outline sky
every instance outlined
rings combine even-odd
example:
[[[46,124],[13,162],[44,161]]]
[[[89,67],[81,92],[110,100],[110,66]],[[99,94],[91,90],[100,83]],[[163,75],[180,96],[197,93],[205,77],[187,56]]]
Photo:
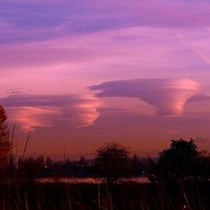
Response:
[[[1,5],[0,18],[0,103],[6,110],[10,127],[16,125],[14,144],[15,154],[21,155],[28,134],[30,133],[30,139],[27,149],[27,155],[43,155],[59,159],[65,154],[68,158],[73,159],[83,155],[88,158],[94,157],[95,151],[98,147],[108,142],[117,142],[127,147],[130,152],[142,156],[157,156],[160,151],[168,147],[171,139],[194,139],[200,150],[210,151],[210,47],[210,0],[148,0],[144,1],[130,0],[99,1],[95,0],[0,0]]]

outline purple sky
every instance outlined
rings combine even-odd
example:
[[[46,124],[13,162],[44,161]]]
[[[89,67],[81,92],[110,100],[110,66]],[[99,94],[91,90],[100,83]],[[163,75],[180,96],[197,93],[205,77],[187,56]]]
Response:
[[[61,157],[64,151],[73,159],[81,155],[92,157],[96,148],[106,142],[120,142],[129,148],[131,152],[141,155],[157,155],[159,151],[168,146],[171,139],[183,138],[187,139],[194,138],[200,149],[210,150],[210,83],[210,2],[206,0],[149,0],[145,1],[129,0],[117,0],[113,1],[97,0],[49,0],[44,1],[38,0],[1,0],[0,27],[0,102],[5,108],[11,125],[15,123],[17,127],[15,150],[17,154],[21,154],[27,132],[32,132],[31,140],[27,151],[28,155],[49,155],[53,157]]]

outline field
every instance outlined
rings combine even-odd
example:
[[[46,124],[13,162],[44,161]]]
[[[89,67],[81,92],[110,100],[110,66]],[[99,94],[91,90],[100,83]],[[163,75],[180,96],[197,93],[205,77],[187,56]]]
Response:
[[[160,183],[147,183],[143,184],[133,182],[129,182],[118,184],[113,184],[109,185],[105,184],[88,184],[82,183],[78,184],[56,182],[52,183],[24,182],[16,180],[15,182],[3,183],[1,184],[0,199],[0,209],[5,210],[180,210],[184,209],[197,210],[206,210],[210,209],[210,202],[209,198],[210,192],[210,183],[206,182],[199,182],[171,183],[166,184]]]

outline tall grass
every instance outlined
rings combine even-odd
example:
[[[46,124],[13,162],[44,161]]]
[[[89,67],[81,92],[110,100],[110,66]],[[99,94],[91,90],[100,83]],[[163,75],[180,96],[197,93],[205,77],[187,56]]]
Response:
[[[148,184],[128,183],[105,185],[107,184],[78,184],[54,183],[47,183],[43,184],[35,182],[11,181],[11,180],[0,184],[0,209],[5,210],[183,210],[181,209],[190,210],[206,210],[210,209],[210,202],[209,198],[210,192],[210,183],[204,182],[167,183],[154,183]]]

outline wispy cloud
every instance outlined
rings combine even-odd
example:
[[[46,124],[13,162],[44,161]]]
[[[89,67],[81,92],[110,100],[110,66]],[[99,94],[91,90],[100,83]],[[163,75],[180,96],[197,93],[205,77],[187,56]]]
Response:
[[[85,1],[62,0],[46,1],[34,0],[29,2],[25,0],[15,1],[3,0],[1,4],[2,11],[0,15],[1,19],[6,23],[6,27],[0,23],[1,34],[0,39],[0,43],[26,42],[30,42],[51,39],[56,37],[71,36],[79,34],[85,34],[100,31],[104,31],[117,28],[125,28],[137,26],[142,27],[142,26],[161,27],[165,28],[170,27],[180,28],[193,27],[208,27],[210,22],[209,12],[210,6],[209,2],[205,1],[186,1],[178,0],[174,1],[166,0],[159,0],[153,1],[149,0],[145,1],[138,1],[134,0],[130,1],[126,0],[108,1],[103,0],[101,1],[93,0]]]

